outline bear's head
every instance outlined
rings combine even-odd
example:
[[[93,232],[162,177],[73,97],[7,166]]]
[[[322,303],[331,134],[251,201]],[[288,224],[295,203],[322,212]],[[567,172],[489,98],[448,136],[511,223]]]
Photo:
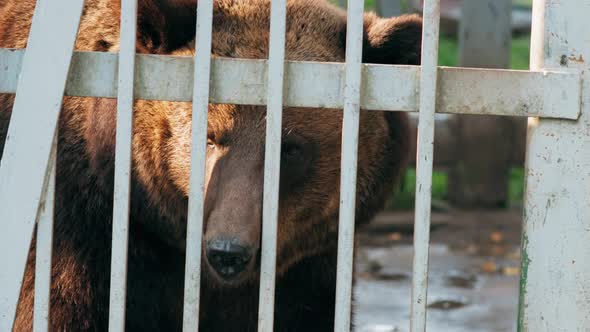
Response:
[[[206,166],[203,243],[203,263],[204,279],[214,285],[235,286],[257,280],[261,245],[266,107],[211,104],[209,108],[208,136]],[[283,119],[277,253],[277,272],[280,276],[292,266],[309,257],[335,253],[338,227],[342,110],[328,109],[284,108]],[[138,221],[169,243],[184,248],[189,190],[191,126],[191,104],[183,103],[137,101],[135,116],[134,153],[135,178],[159,212],[159,217]],[[397,112],[362,111],[359,141],[356,223],[367,221],[379,210],[401,174],[408,156],[408,126],[406,114]],[[287,9],[286,56],[287,60],[343,62],[345,57],[346,29],[346,12],[326,2],[317,0],[289,0]],[[270,20],[270,0],[217,0],[214,5],[212,54],[218,57],[261,59],[267,58]],[[140,4],[138,48],[139,52],[184,55],[193,55],[195,1],[174,1],[142,0]],[[363,62],[386,64],[418,64],[420,56],[421,20],[416,15],[385,19],[365,13]],[[110,49],[117,49],[117,39],[100,42]]]

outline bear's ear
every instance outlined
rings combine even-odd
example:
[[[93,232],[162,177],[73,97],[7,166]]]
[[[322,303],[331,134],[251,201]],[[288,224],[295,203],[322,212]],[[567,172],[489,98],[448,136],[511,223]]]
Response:
[[[139,46],[147,48],[149,51],[157,53],[166,53],[186,45],[189,42],[194,39],[195,34],[196,14],[197,0],[138,0],[138,36]]]
[[[365,14],[364,21],[365,38],[363,48],[363,62],[367,63],[386,64],[416,65],[420,64],[422,31],[422,19],[417,15],[405,15],[387,19],[378,17],[373,14]]]

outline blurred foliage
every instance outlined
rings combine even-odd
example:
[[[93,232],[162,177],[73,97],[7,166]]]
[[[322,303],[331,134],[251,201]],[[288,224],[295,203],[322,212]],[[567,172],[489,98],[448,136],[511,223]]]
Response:
[[[386,205],[386,209],[411,209],[414,207],[415,191],[415,170],[411,169],[405,177],[405,183],[400,191],[393,195]],[[527,70],[529,67],[530,36],[519,36],[512,39],[511,56],[511,69]],[[458,56],[458,43],[457,39],[447,36],[441,36],[439,46],[439,65],[444,66],[457,66]],[[520,169],[511,169],[509,188],[509,200],[508,205],[513,206],[522,204],[524,188],[524,172],[521,167]],[[434,172],[433,177],[433,194],[432,198],[433,202],[442,201],[446,200],[447,186],[447,174],[442,172]]]
[[[411,168],[404,177],[400,186],[386,203],[386,209],[410,209],[414,208],[416,175],[415,169]],[[529,58],[530,36],[517,36],[513,38],[511,50],[511,69],[527,70],[529,67]],[[458,40],[454,37],[442,35],[440,39],[439,48],[439,65],[444,66],[457,66],[458,56]],[[524,192],[524,170],[521,168],[513,168],[510,175],[509,190],[509,206],[516,206],[522,204]],[[441,202],[446,200],[447,196],[448,175],[444,172],[433,172],[432,202]],[[514,0],[514,5],[530,7],[532,4],[532,0]],[[375,10],[375,0],[365,0],[365,10],[370,11]],[[409,4],[410,0],[401,0],[402,9],[406,12],[409,10]],[[331,0],[333,3],[338,4],[339,0]]]
[[[416,182],[416,172],[415,168],[409,168],[396,191],[389,199],[386,203],[385,208],[386,210],[405,209],[412,209],[414,206]],[[432,200],[443,201],[447,198],[447,191],[448,177],[446,173],[436,171],[433,173],[432,184]]]
[[[532,1],[534,0],[513,0],[513,3],[516,5],[520,6],[531,7],[532,5]]]
[[[398,187],[385,204],[385,210],[407,210],[414,209],[416,177],[416,170],[413,168],[409,168],[402,181]],[[508,186],[508,207],[518,207],[522,205],[524,194],[524,168],[511,168]],[[448,176],[446,172],[434,171],[432,181],[432,200],[434,204],[446,201],[448,189]]]
[[[511,68],[514,69],[527,70],[529,66],[530,35],[519,36],[512,39],[511,54]],[[439,65],[444,66],[457,66],[458,56],[458,39],[443,35],[440,39],[439,48]]]
[[[523,201],[524,195],[524,168],[512,168],[511,170],[509,184],[509,204],[512,206],[517,205],[521,205]]]

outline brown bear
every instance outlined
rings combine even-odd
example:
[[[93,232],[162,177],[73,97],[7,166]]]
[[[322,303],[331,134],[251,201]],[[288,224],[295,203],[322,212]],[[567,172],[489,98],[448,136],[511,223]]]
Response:
[[[56,331],[106,331],[108,319],[111,231],[116,111],[116,100],[65,97],[59,124],[55,225],[51,296],[51,328]],[[334,317],[342,110],[288,108],[284,110],[281,164],[275,322],[276,331],[331,331]],[[136,101],[134,117],[133,162],[126,327],[128,331],[177,331],[181,330],[190,152],[191,103]],[[209,110],[200,325],[202,331],[256,331],[257,319],[265,131],[265,107],[234,105],[210,105]],[[409,129],[406,113],[362,111],[359,147],[356,224],[368,221],[381,207],[402,173],[408,157]],[[346,16],[344,11],[322,0],[288,0],[286,56],[289,60],[342,62],[345,56]],[[216,57],[263,59],[268,56],[270,0],[215,0],[212,55]],[[138,53],[192,55],[194,45],[196,0],[139,0],[137,46]],[[416,15],[385,19],[367,13],[364,18],[363,62],[387,64],[418,64],[420,55],[421,21]],[[117,52],[118,46],[120,2],[116,0],[87,0],[76,44],[76,50]],[[25,48],[35,0],[1,0],[0,5],[0,48]],[[20,297],[15,328],[18,332],[31,330],[34,287],[34,257],[32,248]],[[4,142],[14,96],[0,94],[0,145]]]

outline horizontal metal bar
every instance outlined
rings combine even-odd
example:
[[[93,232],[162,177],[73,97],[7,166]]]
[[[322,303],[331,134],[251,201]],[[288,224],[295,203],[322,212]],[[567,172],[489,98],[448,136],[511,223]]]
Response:
[[[579,73],[556,71],[523,71],[438,67],[437,113],[476,114],[552,118],[577,119],[580,114],[581,78]],[[343,108],[344,63],[297,62],[287,61],[285,69],[285,105],[292,107]],[[418,111],[420,67],[363,64],[363,89],[361,97],[361,108],[373,110]],[[193,80],[193,57],[181,57],[146,55],[137,55],[137,64],[135,94],[138,99],[178,101],[192,101]],[[223,58],[213,58],[211,71],[210,102],[251,105],[266,105],[266,93],[267,61]],[[117,55],[112,53],[76,52],[74,57],[65,95],[116,98]],[[0,93],[14,93],[23,51],[0,49]]]
[[[439,86],[437,101],[437,108],[445,113],[464,114],[508,115],[514,116],[577,119],[580,115],[580,105],[582,88],[580,75],[574,72],[534,71],[536,72],[505,70],[454,68],[440,68],[439,73]],[[562,107],[572,108],[566,110]]]

